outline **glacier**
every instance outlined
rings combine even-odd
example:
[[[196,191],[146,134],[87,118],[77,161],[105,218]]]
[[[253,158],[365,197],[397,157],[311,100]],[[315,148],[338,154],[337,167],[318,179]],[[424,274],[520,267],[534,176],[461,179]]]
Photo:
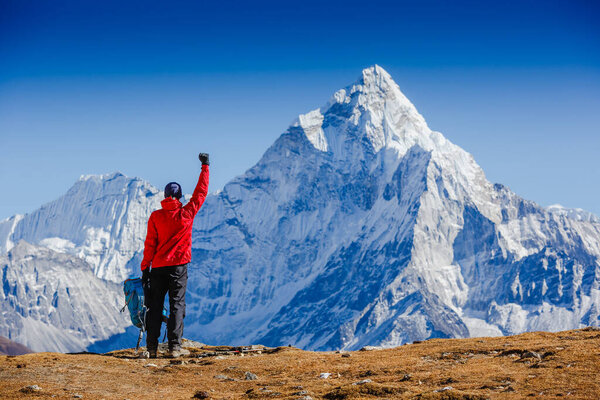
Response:
[[[434,337],[459,337],[511,334],[534,330],[558,330],[600,325],[600,219],[589,212],[556,206],[544,208],[513,193],[506,186],[490,183],[472,156],[431,128],[385,70],[375,65],[363,71],[358,81],[335,93],[325,105],[298,117],[253,167],[227,184],[220,192],[209,195],[195,222],[193,236],[193,260],[189,267],[185,336],[208,343],[284,345],[291,344],[307,349],[356,349],[366,345],[393,346]],[[148,215],[160,205],[160,192],[148,182],[115,174],[82,177],[65,195],[33,212],[0,222],[0,251],[7,253],[21,240],[84,260],[102,282],[119,282],[138,271]],[[111,340],[97,335],[79,345]],[[122,338],[123,326],[114,322],[115,338]],[[8,333],[19,331],[7,324]]]

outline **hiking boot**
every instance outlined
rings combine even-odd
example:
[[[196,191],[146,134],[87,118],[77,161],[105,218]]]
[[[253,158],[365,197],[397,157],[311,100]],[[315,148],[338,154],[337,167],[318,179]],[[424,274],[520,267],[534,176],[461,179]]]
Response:
[[[148,353],[148,358],[154,359],[157,358],[157,349],[150,349],[146,352]]]
[[[170,358],[178,358],[184,356],[190,355],[190,351],[182,348],[180,347],[174,347],[173,349],[169,349],[169,353],[168,354]]]

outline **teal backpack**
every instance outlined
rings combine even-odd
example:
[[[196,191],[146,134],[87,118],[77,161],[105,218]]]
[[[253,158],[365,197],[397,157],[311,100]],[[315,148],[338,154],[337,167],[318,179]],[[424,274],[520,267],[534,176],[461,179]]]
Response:
[[[144,332],[146,332],[146,317],[148,309],[145,305],[145,294],[141,278],[132,278],[124,281],[123,285],[123,289],[125,296],[125,305],[121,310],[123,313],[127,307],[133,325],[140,329],[140,331],[136,347],[136,352],[138,351]],[[163,308],[162,317],[163,322],[167,323],[168,319],[167,312],[165,308]]]
[[[147,310],[146,306],[144,304],[145,297],[141,278],[126,279],[123,285],[126,303],[121,312],[124,312],[125,308],[128,308],[133,325],[141,329],[145,330],[145,317]]]
[[[143,334],[146,330],[146,320],[147,308],[145,305],[145,299],[144,290],[141,277],[124,280],[123,289],[125,296],[125,305],[121,310],[123,313],[127,307],[129,311],[130,317],[133,325],[140,329],[140,331],[136,347],[136,352],[138,351]]]

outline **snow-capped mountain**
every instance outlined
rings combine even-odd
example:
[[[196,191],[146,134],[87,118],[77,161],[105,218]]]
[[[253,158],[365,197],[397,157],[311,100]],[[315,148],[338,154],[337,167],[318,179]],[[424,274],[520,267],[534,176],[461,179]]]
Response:
[[[122,304],[121,295],[122,289],[120,285],[100,279],[94,275],[91,267],[83,260],[68,254],[58,253],[52,250],[20,241],[7,254],[0,256],[0,276],[2,280],[2,291],[0,291],[0,310],[3,317],[0,321],[0,335],[22,344],[36,351],[81,351],[96,341],[110,338],[119,333],[124,332],[129,323],[126,314],[119,314],[119,308]]]
[[[365,69],[357,82],[337,92],[325,106],[300,116],[252,168],[226,185],[220,193],[209,196],[195,221],[193,259],[189,272],[186,336],[214,344],[238,344],[258,342],[268,345],[291,344],[310,349],[358,348],[366,344],[392,346],[429,337],[456,337],[509,334],[531,330],[558,330],[600,324],[600,224],[598,218],[580,211],[541,207],[514,194],[504,186],[490,183],[472,156],[431,129],[385,70],[377,66]],[[18,216],[0,223],[0,249],[7,250],[21,239],[86,259],[99,277],[119,281],[138,268],[148,215],[159,206],[160,193],[146,182],[117,175],[83,178],[62,198],[27,216]]]
[[[589,222],[600,223],[600,218],[594,214],[588,211],[584,210],[580,208],[567,208],[559,204],[555,204],[548,207],[547,208],[548,211],[555,214],[565,216],[580,221],[585,221]]]
[[[141,261],[147,221],[151,212],[160,207],[161,197],[158,190],[143,180],[129,178],[119,173],[98,176],[82,176],[65,195],[33,212],[24,216],[16,216],[0,223],[0,248],[7,252],[16,243],[21,240],[47,247],[56,251],[68,253],[81,258],[93,266],[94,272],[98,277],[120,283],[133,272],[137,272]]]
[[[209,198],[196,221],[194,270],[190,286],[193,298],[188,325],[206,342],[259,342],[272,345],[290,343],[310,349],[355,348],[369,344],[390,346],[434,336],[450,337],[514,333],[532,329],[555,330],[587,325],[598,325],[600,224],[548,211],[511,193],[506,187],[490,184],[472,156],[429,128],[423,118],[384,70],[376,66],[365,70],[358,82],[337,92],[325,106],[301,116],[247,173],[233,180],[216,196]]]

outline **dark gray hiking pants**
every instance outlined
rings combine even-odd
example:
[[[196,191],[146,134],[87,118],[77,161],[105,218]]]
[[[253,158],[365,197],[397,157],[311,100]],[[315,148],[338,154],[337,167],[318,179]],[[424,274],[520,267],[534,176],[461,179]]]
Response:
[[[165,297],[168,291],[169,297],[170,311],[167,326],[167,335],[170,349],[180,346],[183,333],[183,322],[185,315],[185,297],[187,281],[187,264],[176,266],[168,266],[156,268],[152,268],[150,279],[150,297],[149,308],[146,321],[147,325],[147,350],[157,349],[158,345],[162,321],[162,313]]]

